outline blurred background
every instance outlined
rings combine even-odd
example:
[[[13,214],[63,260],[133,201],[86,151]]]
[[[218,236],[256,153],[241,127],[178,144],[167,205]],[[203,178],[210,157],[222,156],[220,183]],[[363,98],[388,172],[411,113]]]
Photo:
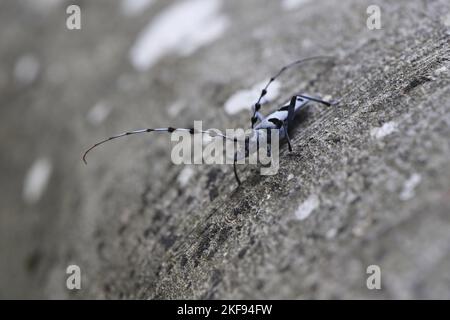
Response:
[[[176,1],[148,0],[86,1],[42,0],[5,0],[0,2],[0,171],[0,298],[186,298],[190,299],[241,298],[450,298],[450,138],[449,42],[450,14],[448,1],[302,0],[258,1],[190,0]],[[168,136],[142,135],[103,146],[90,155],[88,167],[81,162],[82,152],[95,141],[123,131],[149,127],[191,127],[194,120],[201,120],[210,127],[222,129],[249,126],[250,106],[262,84],[282,66],[299,58],[326,54],[336,57],[333,63],[311,63],[282,77],[264,113],[299,92],[343,101],[334,109],[313,105],[299,117],[292,154],[282,147],[280,174],[263,178],[253,166],[239,169],[245,183],[237,189],[230,166],[174,166],[170,161],[171,144]],[[66,268],[73,263],[81,267],[82,289],[68,290]],[[369,290],[366,285],[368,265],[381,267],[382,290]],[[380,7],[381,29],[369,29],[367,9],[371,4]],[[66,11],[73,3],[80,8],[80,30],[76,21],[77,9]]]

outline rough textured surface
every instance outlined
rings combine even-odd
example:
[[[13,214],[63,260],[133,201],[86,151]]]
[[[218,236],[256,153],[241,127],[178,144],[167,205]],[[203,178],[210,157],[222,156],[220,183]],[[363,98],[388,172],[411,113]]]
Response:
[[[284,10],[278,1],[226,1],[222,9],[232,23],[221,37],[188,56],[167,55],[147,72],[138,72],[129,64],[128,53],[140,30],[169,3],[160,0],[133,18],[123,16],[114,1],[82,1],[82,31],[69,31],[65,28],[66,2],[33,6],[31,1],[8,1],[0,3],[0,50],[1,134],[0,297],[34,298],[364,298],[450,298],[450,77],[450,14],[448,1],[375,1],[382,10],[382,29],[371,31],[366,28],[366,7],[374,1],[305,1],[296,9]],[[95,140],[126,129],[165,126],[191,126],[194,120],[203,120],[214,128],[246,127],[250,117],[245,111],[231,117],[224,112],[223,103],[238,90],[252,87],[282,65],[295,59],[320,54],[337,56],[335,64],[311,64],[284,77],[280,103],[297,91],[343,99],[339,108],[329,108],[313,105],[300,116],[293,137],[294,152],[281,148],[281,169],[277,176],[261,176],[253,165],[239,170],[245,183],[237,189],[230,166],[192,166],[193,175],[182,188],[178,179],[183,167],[171,164],[169,137],[143,136],[111,144],[96,151],[87,167],[79,160],[83,150]],[[49,184],[38,202],[25,203],[22,192],[25,175],[36,159],[48,158],[52,166]],[[30,53],[38,62],[37,78],[28,83],[27,75],[13,74],[19,57]],[[73,293],[65,288],[66,268],[72,262],[82,267],[82,290]],[[366,267],[374,263],[382,267],[382,291],[366,289]],[[111,107],[110,115],[100,124],[93,124],[86,118],[93,106],[100,103]],[[296,218],[299,210],[305,210],[304,202],[313,209],[303,221]],[[169,108],[177,100],[185,104],[175,117]]]

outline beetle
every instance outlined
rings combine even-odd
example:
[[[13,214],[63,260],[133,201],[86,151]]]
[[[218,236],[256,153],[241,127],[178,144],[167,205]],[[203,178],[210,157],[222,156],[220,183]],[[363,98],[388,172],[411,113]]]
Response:
[[[330,59],[333,57],[323,56],[315,56],[294,61],[289,64],[284,66],[273,76],[269,80],[264,88],[262,89],[259,97],[252,107],[253,113],[251,120],[252,134],[245,137],[241,150],[234,152],[233,162],[234,176],[239,186],[241,184],[236,167],[237,161],[250,155],[251,151],[255,150],[252,146],[260,144],[262,138],[268,139],[268,148],[270,148],[270,144],[268,132],[275,129],[278,133],[279,139],[286,139],[288,145],[289,151],[292,151],[292,146],[288,131],[298,113],[307,106],[308,102],[318,102],[330,107],[339,104],[337,100],[329,101],[303,94],[296,94],[292,96],[288,103],[282,106],[277,110],[266,116],[260,112],[262,99],[266,95],[271,84],[287,70],[308,61],[322,59]],[[199,130],[192,128],[183,128],[165,127],[163,128],[150,128],[128,131],[108,138],[96,143],[86,150],[82,158],[85,164],[87,164],[86,157],[89,152],[98,146],[109,141],[126,136],[130,135],[153,132],[165,132],[172,133],[176,131],[184,131],[190,134],[207,134],[213,136],[217,136],[237,142],[237,138],[233,138],[210,130]]]

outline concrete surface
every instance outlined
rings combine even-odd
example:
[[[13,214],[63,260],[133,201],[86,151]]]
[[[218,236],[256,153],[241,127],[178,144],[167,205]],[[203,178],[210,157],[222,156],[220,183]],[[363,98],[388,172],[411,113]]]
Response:
[[[136,70],[129,53],[142,29],[175,1],[155,1],[131,16],[121,12],[119,1],[81,1],[82,30],[67,30],[65,25],[67,1],[19,1],[7,0],[0,3],[0,111],[1,167],[0,236],[0,298],[158,298],[219,299],[272,298],[278,299],[345,298],[450,298],[450,103],[449,68],[450,12],[447,0],[413,1],[298,1],[297,7],[286,10],[290,2],[268,1],[223,1],[218,10],[223,24],[215,39],[181,56],[176,50],[164,54],[148,69]],[[294,151],[290,154],[284,144],[281,150],[281,169],[277,176],[261,176],[253,165],[238,169],[245,183],[237,189],[230,166],[193,166],[181,186],[179,175],[185,167],[171,164],[169,137],[138,136],[103,146],[90,155],[88,167],[80,159],[85,148],[99,139],[121,131],[143,127],[191,126],[195,119],[221,129],[248,126],[249,112],[229,116],[223,106],[231,95],[266,79],[281,66],[297,58],[323,54],[337,56],[335,64],[310,64],[283,77],[280,95],[275,104],[264,108],[269,111],[298,91],[342,99],[340,107],[330,108],[313,105],[299,117],[292,139]],[[65,287],[67,265],[79,264],[82,274],[82,290],[70,291]],[[382,290],[366,289],[366,267],[375,264],[381,268]],[[382,30],[368,30],[366,8],[373,3],[381,7]]]

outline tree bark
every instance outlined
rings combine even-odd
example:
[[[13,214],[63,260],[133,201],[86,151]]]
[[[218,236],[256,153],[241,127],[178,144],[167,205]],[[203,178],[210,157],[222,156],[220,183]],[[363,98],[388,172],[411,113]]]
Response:
[[[449,58],[450,18],[447,1],[379,1],[382,29],[368,30],[366,9],[373,1],[308,1],[296,9],[284,10],[276,0],[261,6],[260,1],[226,1],[221,10],[233,21],[222,37],[185,57],[167,55],[148,71],[139,73],[128,63],[128,53],[138,32],[168,4],[161,0],[134,19],[123,19],[112,2],[82,2],[82,30],[69,32],[61,22],[65,11],[62,5],[43,15],[13,0],[2,4],[1,70],[12,75],[15,58],[31,51],[40,62],[40,74],[33,84],[23,87],[11,80],[2,81],[1,141],[2,192],[1,217],[1,297],[44,298],[234,299],[387,298],[448,298],[450,258],[450,116]],[[281,93],[277,100],[261,109],[266,115],[297,92],[342,100],[336,108],[313,104],[301,114],[291,135],[293,151],[289,153],[285,144],[280,147],[280,170],[276,176],[262,176],[254,165],[238,167],[243,184],[237,188],[231,166],[215,165],[176,166],[171,163],[169,137],[160,135],[136,136],[102,146],[90,155],[87,167],[80,161],[83,150],[93,142],[115,133],[141,127],[192,126],[194,120],[201,120],[210,127],[223,129],[249,126],[250,112],[228,115],[222,106],[232,94],[269,78],[281,66],[299,58],[317,55],[336,56],[334,63],[314,63],[288,72],[281,78]],[[49,158],[53,168],[46,192],[36,204],[25,203],[22,196],[23,179],[34,160],[42,156]],[[66,288],[66,268],[73,263],[81,267],[82,289],[71,291]],[[90,109],[100,102],[112,109],[108,117],[98,125],[88,122]],[[381,267],[381,290],[369,290],[366,285],[369,265]],[[169,110],[176,103],[183,106],[175,117]],[[25,21],[16,21],[13,14],[18,10]]]

